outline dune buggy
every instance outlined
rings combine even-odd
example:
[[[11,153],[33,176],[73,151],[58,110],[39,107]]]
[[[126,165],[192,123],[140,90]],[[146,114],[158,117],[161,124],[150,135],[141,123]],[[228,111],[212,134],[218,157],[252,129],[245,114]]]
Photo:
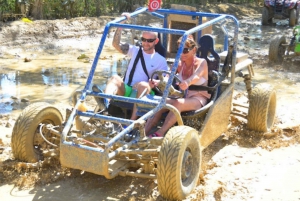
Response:
[[[54,106],[43,102],[34,103],[25,108],[14,125],[12,137],[12,150],[16,159],[29,162],[36,162],[45,159],[48,155],[57,156],[62,166],[82,170],[103,176],[110,179],[120,176],[131,176],[152,179],[157,179],[158,188],[162,197],[173,200],[184,199],[193,190],[197,183],[201,169],[201,161],[202,151],[227,130],[230,115],[232,108],[232,100],[236,73],[244,77],[248,82],[247,87],[249,98],[248,127],[253,130],[266,131],[273,125],[276,106],[276,94],[272,87],[266,84],[259,84],[252,89],[249,77],[253,76],[252,67],[252,61],[248,59],[238,61],[237,57],[238,31],[238,22],[235,17],[223,14],[217,14],[171,9],[160,9],[150,13],[147,7],[143,7],[130,14],[134,18],[143,14],[153,16],[163,21],[163,27],[157,27],[134,24],[121,24],[125,17],[118,18],[106,24],[104,31],[84,88],[76,93],[78,98],[71,110],[67,109],[65,120],[59,110]],[[165,80],[163,76],[166,72],[157,72],[162,84],[161,86],[162,96],[154,96],[148,95],[136,98],[117,96],[91,90],[96,67],[101,54],[110,29],[115,27],[143,31],[153,31],[161,34],[163,43],[168,46],[169,37],[173,35],[183,38],[178,50],[176,49],[172,67],[168,73],[170,78]],[[224,48],[228,53],[220,72],[214,71],[210,74],[209,85],[205,90],[209,90],[212,96],[210,102],[199,110],[186,112],[180,114],[176,108],[166,103],[167,96],[173,96],[172,84],[184,45],[189,34],[199,33],[202,29],[215,25],[221,27],[224,34]],[[113,116],[105,111],[87,107],[87,111],[82,105],[88,97],[107,98],[117,102],[137,104],[140,118],[134,121],[120,116]],[[177,124],[168,131],[164,137],[158,137],[148,138],[144,128],[146,121],[163,108],[167,108],[177,116]],[[173,14],[199,20],[199,24],[186,30],[168,27],[168,17]],[[204,37],[199,34],[199,42],[204,49],[212,38],[208,36]],[[232,33],[233,45],[228,45],[229,33]],[[202,17],[209,17],[209,21],[201,23]],[[240,73],[242,69],[249,69],[247,74]],[[231,23],[231,32],[228,32],[227,23]],[[165,46],[167,51],[171,48]],[[208,48],[208,52],[214,51]]]
[[[282,35],[278,35],[274,36],[270,43],[269,48],[269,61],[272,62],[281,62],[286,58],[292,58],[299,57],[300,59],[300,25],[298,25],[293,28],[293,34],[291,39],[288,43],[286,36]]]
[[[298,22],[299,15],[300,9],[300,1],[298,0],[265,0],[262,15],[262,25],[266,25],[272,22],[272,19],[284,19],[288,18],[289,20],[289,25],[291,26],[295,26]]]

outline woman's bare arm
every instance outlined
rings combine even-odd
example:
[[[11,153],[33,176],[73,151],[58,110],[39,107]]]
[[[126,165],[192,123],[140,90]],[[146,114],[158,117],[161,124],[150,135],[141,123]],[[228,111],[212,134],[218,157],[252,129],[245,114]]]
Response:
[[[208,69],[206,60],[203,59],[200,64],[200,65],[192,75],[188,78],[184,80],[183,80],[181,88],[182,89],[184,90],[188,88],[188,86],[192,85],[198,82],[203,75],[207,74]]]

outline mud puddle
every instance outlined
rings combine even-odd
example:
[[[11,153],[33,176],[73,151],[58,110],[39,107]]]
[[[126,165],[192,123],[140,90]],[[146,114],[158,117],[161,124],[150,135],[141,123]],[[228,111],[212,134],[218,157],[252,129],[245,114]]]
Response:
[[[297,72],[288,70],[276,70],[276,67],[274,68],[267,66],[263,68],[255,68],[255,77],[253,80],[253,84],[261,83],[262,82],[266,82],[272,85],[276,89],[277,97],[277,106],[276,115],[278,118],[278,123],[280,123],[282,127],[289,127],[296,125],[290,122],[295,122],[298,126],[300,122],[300,114],[298,111],[299,106],[300,94],[298,93],[300,85],[300,77],[299,68]]]
[[[70,96],[72,92],[78,89],[82,89],[86,82],[95,54],[97,47],[93,41],[87,43],[83,41],[84,47],[76,41],[76,44],[83,49],[73,49],[69,41],[65,41],[66,45],[70,51],[63,50],[55,46],[50,50],[42,51],[43,47],[28,47],[25,49],[12,49],[7,53],[1,55],[0,74],[0,114],[7,114],[20,112],[25,107],[31,103],[43,101],[53,104],[70,104]],[[107,80],[112,75],[117,73],[121,74],[126,70],[127,64],[126,58],[110,50],[110,48],[105,48],[103,56],[99,59],[93,82],[99,84],[104,88]]]

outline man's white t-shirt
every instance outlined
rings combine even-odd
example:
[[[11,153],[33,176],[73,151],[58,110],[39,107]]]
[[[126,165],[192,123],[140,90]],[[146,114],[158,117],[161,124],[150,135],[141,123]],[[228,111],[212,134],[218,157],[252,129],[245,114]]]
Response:
[[[150,78],[154,71],[161,70],[168,70],[167,62],[165,58],[158,53],[156,52],[152,54],[148,54],[143,51],[142,50],[147,71]],[[133,75],[131,86],[132,86],[136,83],[143,81],[148,81],[149,80],[146,74],[143,69],[141,61],[141,59],[139,59]],[[129,50],[127,56],[131,58],[126,74],[125,80],[125,84],[129,83],[128,82],[130,73],[137,54],[138,54],[139,48],[138,46],[129,45]]]

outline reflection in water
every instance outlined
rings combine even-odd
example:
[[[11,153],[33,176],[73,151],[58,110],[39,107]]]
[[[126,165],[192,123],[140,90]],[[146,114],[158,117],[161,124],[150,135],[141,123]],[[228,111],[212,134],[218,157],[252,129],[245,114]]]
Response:
[[[78,66],[72,67],[72,62],[71,60],[68,67],[52,67],[41,66],[40,68],[34,69],[34,71],[12,70],[14,67],[10,69],[5,69],[0,67],[0,114],[9,113],[13,110],[22,110],[26,105],[20,101],[23,99],[28,99],[31,103],[41,101],[48,102],[53,104],[58,103],[69,103],[69,99],[73,91],[79,88],[82,89],[86,82],[86,80],[89,74],[90,67],[86,67]],[[93,83],[99,84],[103,90],[104,89],[108,78],[115,74],[123,75],[127,67],[128,63],[126,58],[118,60],[114,58],[111,59],[99,60],[94,76]]]
[[[19,93],[16,86],[20,83],[18,83],[16,78],[18,77],[18,71],[16,72],[7,72],[0,75],[0,101],[0,114],[6,113],[12,110],[13,108],[12,104],[14,103],[13,99],[10,97],[16,97],[20,94]]]
[[[300,84],[300,73],[298,72],[283,71],[279,71],[275,70],[270,67],[271,68],[259,68],[255,69],[255,75],[253,81],[254,85],[262,82],[266,82],[272,85],[277,90],[279,95],[278,98],[283,98],[287,96],[293,95],[300,96],[298,95],[298,91]]]
[[[78,78],[79,76],[85,74],[83,73],[85,72],[80,69],[73,69],[66,67],[62,68],[58,67],[59,68],[43,69],[42,70],[42,79],[44,84],[47,85],[56,85],[61,86],[59,85],[67,86],[72,83],[75,84],[79,84]]]
[[[95,73],[93,83],[94,83],[100,86],[101,89],[104,90],[108,79],[113,75],[118,74],[119,76],[123,76],[127,68],[129,62],[128,59],[124,58],[123,59],[117,60],[103,60],[99,61],[98,66]]]

